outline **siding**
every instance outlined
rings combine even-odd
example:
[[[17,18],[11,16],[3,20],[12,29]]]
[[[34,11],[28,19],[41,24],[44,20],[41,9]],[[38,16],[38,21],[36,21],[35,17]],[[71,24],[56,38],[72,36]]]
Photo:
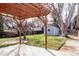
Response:
[[[49,26],[47,29],[47,34],[50,35],[59,35],[59,28],[58,28],[54,26]]]

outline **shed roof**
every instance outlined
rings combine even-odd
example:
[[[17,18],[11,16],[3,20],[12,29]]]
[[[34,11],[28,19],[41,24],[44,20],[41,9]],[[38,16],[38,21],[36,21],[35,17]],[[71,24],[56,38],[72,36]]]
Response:
[[[29,18],[33,17],[44,16],[49,14],[49,11],[44,5],[40,4],[26,3],[0,3],[0,13],[10,14],[18,17],[21,19]]]

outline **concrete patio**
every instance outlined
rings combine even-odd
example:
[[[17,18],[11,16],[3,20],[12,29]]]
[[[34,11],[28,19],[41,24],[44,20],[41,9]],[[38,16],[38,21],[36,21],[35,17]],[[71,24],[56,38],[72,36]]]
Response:
[[[64,45],[60,50],[61,51],[68,53],[72,56],[79,56],[79,40],[73,39],[68,39]]]
[[[23,44],[19,47],[18,43],[17,45],[10,46],[8,47],[0,48],[0,56],[68,56],[69,54],[62,52],[54,50],[49,50],[51,49],[46,50],[48,49],[38,47],[32,46],[27,45]]]

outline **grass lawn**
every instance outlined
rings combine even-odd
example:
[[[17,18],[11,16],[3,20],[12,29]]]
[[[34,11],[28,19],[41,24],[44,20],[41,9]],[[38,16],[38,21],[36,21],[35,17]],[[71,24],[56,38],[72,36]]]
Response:
[[[34,35],[27,35],[26,38],[28,38],[29,42],[26,43],[26,44],[39,47],[44,47],[45,46],[44,41],[44,34],[38,34]],[[53,49],[59,49],[60,46],[64,43],[66,38],[58,38],[58,36],[48,36],[48,48]],[[0,38],[0,42],[3,41],[3,42],[6,41],[11,40],[15,40],[19,38],[17,37],[14,37],[10,38]],[[8,46],[10,45],[6,44],[1,45],[0,43],[0,47]],[[12,45],[12,44],[11,43],[11,45]]]
[[[0,42],[4,41],[15,40],[19,38],[20,37],[13,37],[11,38],[0,38]]]
[[[35,35],[31,35],[25,36],[29,39],[29,43],[27,43],[27,44],[40,47],[44,47],[45,46],[44,41],[44,35],[42,34],[37,34]],[[62,46],[61,45],[65,43],[66,38],[59,38],[56,36],[48,36],[48,48],[53,49],[58,49]]]

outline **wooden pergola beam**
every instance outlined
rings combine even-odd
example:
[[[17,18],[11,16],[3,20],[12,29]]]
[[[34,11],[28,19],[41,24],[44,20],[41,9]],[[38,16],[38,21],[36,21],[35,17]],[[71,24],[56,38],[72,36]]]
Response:
[[[48,8],[43,8],[43,5],[39,4],[40,5],[36,7],[36,4],[32,4],[28,3],[27,4],[23,3],[25,4],[19,3],[0,3],[0,13],[2,13],[11,14],[20,18],[21,20],[27,18],[36,17],[41,16],[41,13],[39,12],[43,11],[42,14],[42,16],[47,15],[50,13],[47,9]],[[46,9],[44,11],[41,9]],[[42,6],[42,7],[41,8],[41,6]]]

